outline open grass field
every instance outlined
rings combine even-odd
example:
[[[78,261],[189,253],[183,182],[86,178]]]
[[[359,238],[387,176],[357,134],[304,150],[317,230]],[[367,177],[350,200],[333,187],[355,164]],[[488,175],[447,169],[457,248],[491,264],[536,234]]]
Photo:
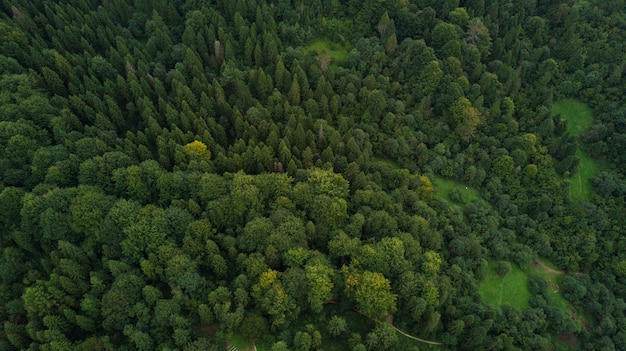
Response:
[[[434,177],[430,180],[432,180],[435,190],[435,196],[451,205],[458,205],[450,196],[451,192],[456,190],[460,191],[462,203],[469,203],[479,198],[479,192],[475,189],[458,182],[451,180],[446,179],[439,177]]]
[[[514,264],[511,264],[511,270],[504,277],[500,277],[495,270],[497,261],[489,262],[489,270],[486,277],[481,283],[479,287],[479,292],[483,301],[488,304],[498,306],[508,304],[521,310],[526,309],[529,305],[530,293],[528,289],[526,274],[518,267]]]
[[[349,50],[341,45],[324,39],[317,39],[306,47],[306,51],[310,53],[314,52],[321,53],[324,51],[331,57],[331,64],[340,63],[349,57]]]
[[[593,123],[592,111],[586,104],[574,99],[564,99],[552,104],[552,115],[560,114],[560,117],[568,121],[567,130],[571,136],[575,136],[579,135]],[[597,170],[597,166],[592,159],[585,154],[579,147],[576,152],[576,155],[580,160],[577,171],[571,175],[570,184],[570,196],[576,200],[585,200],[589,199],[591,192],[591,187],[588,179],[595,174]]]

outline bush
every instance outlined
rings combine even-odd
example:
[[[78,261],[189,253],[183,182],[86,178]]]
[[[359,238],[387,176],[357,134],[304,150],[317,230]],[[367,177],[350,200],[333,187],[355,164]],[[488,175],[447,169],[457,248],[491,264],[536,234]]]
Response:
[[[510,272],[511,268],[511,264],[507,261],[499,261],[496,266],[495,269],[496,274],[501,277],[503,277]]]

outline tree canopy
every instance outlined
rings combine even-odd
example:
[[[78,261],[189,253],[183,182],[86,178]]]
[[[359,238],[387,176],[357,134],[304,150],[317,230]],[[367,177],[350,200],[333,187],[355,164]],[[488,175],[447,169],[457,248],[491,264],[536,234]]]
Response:
[[[621,1],[434,1],[428,0],[196,1],[52,1],[9,0],[0,2],[0,350],[218,350],[233,339],[263,345],[266,350],[365,350],[418,349],[424,339],[445,350],[488,350],[557,349],[608,350],[625,348],[626,248],[626,100],[623,95],[626,11]],[[477,287],[492,273],[502,281],[517,271],[528,280],[528,308],[488,304]],[[576,100],[589,107],[588,116],[552,105]],[[541,277],[536,259],[550,260],[556,266]],[[574,198],[568,190],[575,184],[589,190]]]

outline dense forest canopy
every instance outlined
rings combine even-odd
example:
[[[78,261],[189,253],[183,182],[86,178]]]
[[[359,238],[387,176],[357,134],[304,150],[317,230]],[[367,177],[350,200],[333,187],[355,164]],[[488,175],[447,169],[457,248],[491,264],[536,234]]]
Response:
[[[626,123],[623,76],[626,63],[626,5],[623,0],[360,0],[190,0],[186,1],[104,0],[56,1],[2,0],[0,10],[0,350],[222,350],[238,342],[265,350],[480,350],[626,350]],[[586,118],[558,113],[575,102],[589,107]],[[525,295],[514,303],[501,292],[516,285]],[[571,187],[590,188],[572,197]],[[490,298],[491,284],[497,284],[498,294]]]

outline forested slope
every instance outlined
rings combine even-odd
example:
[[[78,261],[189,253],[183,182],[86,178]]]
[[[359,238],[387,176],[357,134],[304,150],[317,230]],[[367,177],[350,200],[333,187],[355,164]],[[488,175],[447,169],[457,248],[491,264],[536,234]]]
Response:
[[[0,7],[0,338],[1,350],[223,350],[229,341],[240,337],[264,350],[385,350],[389,349],[538,350],[566,347],[593,350],[626,349],[626,236],[626,123],[623,74],[625,64],[626,22],[624,1],[396,0],[167,1],[117,0],[48,1],[2,0]],[[478,287],[493,267],[505,276],[513,264],[529,275],[527,308],[491,305],[482,300]],[[594,123],[577,137],[568,134],[566,120],[550,113],[553,102],[567,97],[586,102],[594,112]],[[577,148],[603,163],[589,181],[593,191],[588,199],[573,200],[567,186],[578,165]],[[536,258],[548,258],[564,271],[557,286],[571,307],[554,306],[546,279],[531,275]],[[442,344],[432,346],[400,335],[390,324],[413,336]],[[468,201],[460,187],[476,189],[479,196]],[[446,195],[432,184],[447,179]]]

